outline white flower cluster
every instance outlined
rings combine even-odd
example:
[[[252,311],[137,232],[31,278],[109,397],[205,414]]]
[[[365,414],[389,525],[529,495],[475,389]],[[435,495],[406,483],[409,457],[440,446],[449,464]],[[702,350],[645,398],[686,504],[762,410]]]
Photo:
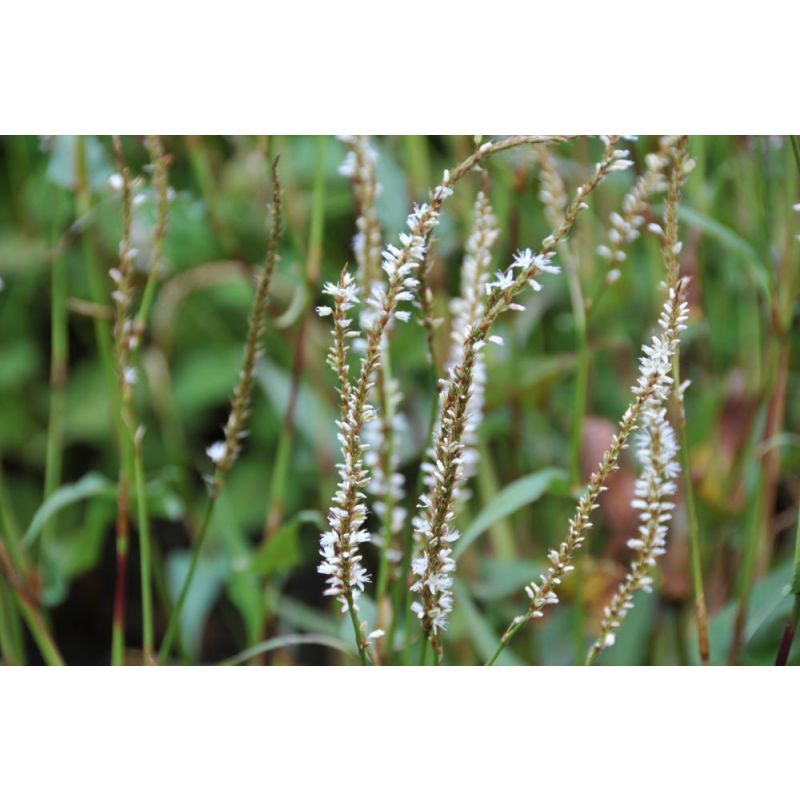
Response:
[[[666,539],[674,505],[672,498],[677,490],[676,479],[681,471],[677,461],[678,447],[674,432],[666,417],[666,407],[653,406],[646,409],[642,416],[642,427],[637,436],[638,458],[643,468],[635,486],[635,496],[631,505],[639,511],[638,536],[629,540],[628,545],[636,554],[625,579],[604,611],[600,634],[591,652],[590,657],[613,645],[616,639],[615,632],[633,606],[633,594],[639,590],[651,592],[653,581],[651,573],[658,557],[666,552]]]
[[[425,251],[425,237],[438,223],[438,213],[425,203],[415,207],[406,220],[410,233],[400,233],[401,248],[389,243],[382,254],[383,259],[381,267],[389,283],[377,282],[372,286],[361,321],[362,327],[367,337],[372,330],[380,329],[381,336],[393,319],[403,322],[410,321],[411,312],[407,310],[397,310],[396,305],[400,302],[411,302],[415,296],[414,291],[419,284],[415,274],[424,259]]]
[[[356,221],[356,232],[352,244],[357,266],[357,279],[360,287],[365,291],[378,276],[374,273],[380,263],[382,242],[380,226],[376,215],[375,202],[382,192],[382,188],[376,177],[376,154],[366,136],[339,136],[349,149],[344,160],[338,172],[352,181],[359,211]]]
[[[563,180],[560,175],[554,158],[548,147],[540,146],[536,150],[540,166],[540,189],[537,197],[543,204],[545,215],[551,227],[555,229],[559,227],[564,217],[564,212],[568,201]]]
[[[461,294],[451,300],[450,307],[452,316],[451,331],[451,347],[446,368],[450,370],[463,361],[465,337],[479,322],[484,308],[483,297],[491,260],[491,250],[499,235],[497,223],[487,196],[480,191],[474,205],[472,230],[466,245],[461,272]],[[464,446],[462,454],[462,485],[456,487],[456,502],[463,502],[468,498],[463,486],[476,472],[478,457],[475,447],[477,443],[477,430],[482,420],[486,380],[485,356],[480,351],[476,358],[472,376],[472,390],[468,401],[462,441]]]
[[[411,609],[420,620],[425,620],[433,635],[446,628],[448,615],[452,609],[452,575],[457,565],[452,556],[452,545],[461,535],[451,524],[455,515],[452,509],[453,502],[452,493],[445,512],[439,514],[426,493],[421,496],[417,507],[421,513],[413,519],[414,538],[421,546],[411,565],[415,581],[410,588],[412,592],[429,595],[423,602],[415,601],[411,604]],[[440,432],[437,444],[437,451],[450,453],[451,470],[438,458],[434,464],[426,464],[432,484],[430,494],[435,496],[444,492],[447,485],[456,485],[464,479],[460,461],[462,446],[458,439]],[[449,422],[453,422],[453,409],[445,412]],[[453,380],[453,370],[448,379]]]
[[[366,302],[367,311],[361,315],[363,340],[359,345],[363,353],[357,385],[351,388],[347,375],[345,339],[358,337],[357,332],[348,330],[350,323],[346,313],[357,301],[357,289],[349,273],[343,272],[338,285],[327,284],[324,291],[334,298],[334,311],[318,310],[323,315],[335,314],[334,344],[329,361],[339,375],[342,408],[341,419],[337,423],[344,461],[338,468],[341,480],[332,501],[328,519],[330,529],[321,535],[321,552],[323,562],[318,569],[329,576],[326,594],[338,597],[345,611],[355,604],[369,576],[362,565],[358,545],[370,541],[370,534],[363,526],[367,513],[364,491],[370,479],[364,465],[364,453],[370,445],[362,439],[364,428],[376,418],[375,409],[364,401],[374,387],[372,379],[380,364],[387,330],[395,319],[406,323],[410,317],[410,311],[397,309],[398,303],[412,301],[419,282],[414,275],[424,259],[426,237],[438,223],[439,215],[433,204],[416,206],[406,220],[410,232],[400,234],[400,247],[390,244],[383,252],[382,269],[386,276],[386,283],[375,281]]]
[[[686,329],[686,322],[688,318],[688,304],[683,297],[683,289],[686,281],[680,281],[677,289],[670,288],[657,323],[663,333],[652,337],[650,344],[643,345],[638,379],[631,391],[637,396],[653,391],[646,405],[651,408],[661,406],[668,398],[673,382],[671,375],[672,367],[672,358],[675,353],[681,332]]]
[[[669,499],[678,491],[675,481],[681,470],[677,461],[678,447],[673,429],[666,417],[666,407],[646,409],[643,415],[641,428],[637,436],[637,455],[643,470],[635,486],[635,497],[631,505],[640,511],[639,537],[628,540],[628,547],[647,555],[647,565],[655,565],[654,558],[665,553],[664,547],[667,530],[666,524],[670,519],[674,504]],[[643,580],[635,587],[650,591],[651,580]]]
[[[534,278],[543,272],[556,274],[560,270],[551,264],[549,253],[537,254],[528,249],[516,252],[512,263],[507,270],[496,272],[497,281],[485,285],[486,292],[495,303],[493,316],[488,317],[490,309],[484,308],[474,327],[468,324],[463,332],[461,357],[449,368],[439,395],[439,417],[430,460],[422,465],[427,491],[419,498],[420,513],[413,519],[414,537],[419,553],[412,560],[412,571],[416,581],[410,588],[422,597],[411,605],[412,610],[423,622],[426,634],[434,638],[446,625],[452,606],[452,574],[456,566],[452,553],[452,544],[461,536],[452,523],[455,516],[455,502],[465,478],[464,437],[468,424],[475,369],[486,334],[474,335],[480,328],[486,328],[499,312],[507,308],[523,308],[510,301],[528,283],[536,292],[542,288]],[[489,341],[502,345],[501,337],[488,336]]]
[[[351,319],[347,314],[358,302],[358,291],[351,274],[345,271],[337,284],[326,283],[323,292],[333,298],[334,342],[327,360],[339,377],[342,417],[337,423],[339,430],[337,437],[341,445],[343,462],[336,466],[340,478],[328,515],[328,529],[320,535],[320,553],[322,560],[317,572],[327,575],[325,595],[337,597],[344,612],[357,607],[358,598],[370,578],[362,563],[359,545],[370,541],[370,534],[363,526],[367,513],[363,491],[369,479],[363,465],[363,452],[366,446],[361,443],[360,432],[365,421],[374,417],[374,410],[365,404],[359,411],[347,375],[346,357],[348,348],[345,342],[356,333],[349,330]],[[328,316],[332,310],[321,307],[322,316]]]
[[[634,429],[638,416],[643,422],[658,414],[669,396],[673,383],[671,373],[673,356],[676,352],[680,334],[685,329],[688,316],[688,305],[682,297],[686,281],[680,280],[677,289],[670,288],[659,318],[660,336],[653,336],[650,343],[643,345],[637,382],[632,388],[637,405],[628,407],[621,421],[620,431],[612,441],[610,451],[615,454],[606,471],[617,469],[618,452],[626,448],[627,433]],[[515,621],[543,616],[543,606],[559,603],[553,587],[559,585],[564,574],[572,571],[571,558],[574,551],[585,539],[585,531],[591,528],[590,514],[598,507],[596,499],[605,489],[601,476],[594,474],[590,484],[593,488],[579,502],[577,515],[570,521],[569,535],[558,550],[553,550],[547,555],[552,565],[540,578],[540,583],[532,582],[525,588],[531,602],[529,613]]]
[[[615,149],[611,153],[609,159],[596,163],[596,172],[604,171],[609,172],[623,171],[631,167],[633,163],[629,158],[629,150]],[[599,137],[607,149],[615,145],[619,137],[603,136]]]
[[[491,295],[493,291],[506,292],[514,288],[517,281],[519,273],[533,273],[527,280],[528,285],[536,292],[540,292],[542,288],[541,284],[535,279],[535,275],[543,273],[560,274],[560,267],[551,263],[552,253],[548,252],[536,254],[529,248],[515,252],[514,258],[508,268],[496,272],[494,281],[486,283],[485,290],[487,295]],[[523,306],[515,305],[512,310],[523,310]]]
[[[597,253],[612,264],[624,262],[626,255],[624,247],[639,237],[641,228],[645,221],[645,215],[650,197],[666,190],[668,186],[666,171],[672,157],[672,150],[677,139],[675,136],[665,136],[660,139],[659,150],[645,155],[645,172],[638,178],[630,192],[625,195],[622,204],[621,213],[613,212],[610,217],[611,226],[608,236],[609,243],[598,246]]]
[[[372,541],[380,549],[386,547],[389,563],[398,564],[402,557],[400,550],[393,546],[394,537],[400,535],[407,514],[401,503],[404,499],[404,477],[398,470],[400,462],[399,441],[405,429],[405,418],[397,411],[403,399],[396,380],[386,380],[383,371],[384,354],[388,352],[388,337],[385,331],[381,343],[381,361],[376,370],[377,391],[370,393],[379,413],[364,425],[363,440],[368,446],[364,459],[371,476],[367,489],[375,499],[372,504],[376,514],[384,520],[389,513],[392,519],[386,521],[390,540],[385,542],[381,534],[373,534]],[[339,139],[350,148],[338,172],[352,181],[359,209],[356,225],[357,231],[352,244],[356,260],[358,284],[367,292],[382,280],[379,271],[381,260],[381,232],[374,203],[382,191],[377,179],[377,157],[366,136],[343,136]],[[375,309],[365,311],[361,321],[362,326],[370,323],[370,313],[375,316]],[[404,287],[404,291],[415,288],[415,278]],[[400,320],[407,319],[407,312],[400,311]],[[366,344],[362,338],[357,342],[362,349]],[[387,501],[392,505],[390,512]]]
[[[141,328],[132,314],[133,296],[133,279],[134,265],[138,250],[130,244],[130,230],[126,227],[119,245],[119,264],[108,271],[114,287],[111,294],[114,304],[114,316],[113,333],[115,356],[120,380],[125,398],[129,398],[131,387],[138,381],[138,370],[129,363],[130,354],[138,349],[142,333]]]

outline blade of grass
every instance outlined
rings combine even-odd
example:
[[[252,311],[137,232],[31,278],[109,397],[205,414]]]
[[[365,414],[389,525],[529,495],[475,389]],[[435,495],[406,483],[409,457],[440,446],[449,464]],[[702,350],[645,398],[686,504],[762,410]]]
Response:
[[[235,655],[219,663],[219,666],[231,666],[245,663],[258,656],[271,651],[287,647],[303,645],[315,645],[332,649],[345,653],[352,654],[352,649],[344,642],[333,637],[313,634],[289,634],[278,636],[246,649]]]

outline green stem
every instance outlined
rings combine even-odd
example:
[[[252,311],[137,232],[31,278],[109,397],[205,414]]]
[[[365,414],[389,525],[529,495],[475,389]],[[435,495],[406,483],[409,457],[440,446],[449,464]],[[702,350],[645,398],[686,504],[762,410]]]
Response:
[[[367,646],[363,639],[362,633],[357,613],[352,603],[352,598],[349,601],[349,613],[354,631],[356,644],[359,654],[362,666],[368,666],[369,663],[366,650]]]
[[[46,453],[44,499],[49,498],[61,483],[63,456],[64,404],[64,390],[66,382],[68,357],[67,320],[67,278],[63,252],[59,252],[53,261],[51,271],[51,356],[50,379],[50,402]],[[57,515],[53,514],[47,521],[42,529],[41,550],[46,557],[55,527]],[[59,192],[56,197],[56,208],[54,214],[52,239],[57,245],[62,224],[61,208],[63,204],[63,195]]]
[[[109,320],[95,317],[93,321],[96,342],[112,402],[113,417],[120,439],[124,436],[119,409],[118,388]],[[81,231],[84,264],[86,268],[92,302],[106,308],[108,304],[107,284],[95,250],[95,245],[90,230],[86,229]],[[84,137],[79,137],[76,146],[76,174],[77,178],[76,197],[79,218],[91,213],[91,194],[88,183]]]
[[[151,548],[150,522],[147,501],[147,495],[142,458],[140,436],[138,432],[133,432],[133,458],[134,476],[137,505],[137,523],[140,547],[140,569],[143,633],[143,647],[145,663],[152,663],[153,659],[154,637],[153,630]]]
[[[19,608],[38,647],[46,664],[50,666],[63,666],[64,662],[60,652],[51,635],[46,622],[39,610],[32,605],[30,601],[15,593]]]
[[[5,544],[14,570],[19,574],[29,574],[30,566],[27,555],[21,544],[21,533],[20,526],[12,505],[5,479],[5,474],[2,463],[2,456],[0,453],[0,521],[2,525],[0,537]]]
[[[679,442],[679,454],[684,484],[684,499],[688,522],[691,556],[691,564],[696,622],[697,626],[699,655],[703,665],[708,666],[710,662],[710,648],[702,568],[702,549],[699,524],[694,490],[683,399],[680,388],[681,384],[679,356],[677,352],[673,358],[673,372],[677,410],[677,431]]]
[[[582,289],[576,261],[570,247],[564,243],[559,249],[564,261],[571,302],[575,331],[577,355],[575,389],[573,400],[572,425],[570,445],[570,471],[572,484],[576,487],[582,485],[582,459],[584,419],[586,415],[589,367],[589,354],[585,300]],[[582,552],[576,559],[575,591],[573,621],[573,631],[577,664],[583,658],[585,645],[584,637],[585,617],[583,586],[585,556]]]
[[[9,665],[23,665],[25,661],[24,647],[19,617],[14,599],[14,592],[0,577],[0,647],[5,663]]]
[[[486,666],[492,666],[497,660],[513,638],[524,625],[527,620],[523,619],[520,621],[512,624],[503,635],[497,648],[492,657],[486,662]]]
[[[178,598],[171,611],[168,622],[166,632],[157,657],[157,664],[162,665],[166,662],[179,627],[180,619],[191,584],[195,574],[201,552],[206,539],[216,502],[217,494],[213,493],[210,497],[199,534],[194,544],[190,566],[180,591]]]
[[[755,491],[755,496],[750,509],[750,518],[748,524],[744,558],[740,568],[739,597],[739,602],[735,619],[732,639],[728,659],[728,663],[732,665],[737,664],[746,626],[750,596],[758,553],[758,549],[761,539],[763,492],[764,477],[761,473]]]
[[[156,224],[152,256],[150,260],[148,276],[146,282],[137,316],[137,323],[143,330],[146,325],[155,296],[156,287],[159,275],[167,230],[169,197],[168,174],[168,159],[164,152],[160,137],[156,136],[147,137],[145,141],[153,171],[153,182],[156,192]]]
[[[120,487],[129,485],[129,476],[133,474],[132,453],[129,444],[129,437],[122,418],[118,383],[109,320],[94,318],[94,328],[96,343],[111,403],[111,424],[115,432],[120,455]],[[112,614],[112,664],[121,664],[123,655],[125,619],[124,608],[124,590],[127,567],[127,538],[121,534],[123,529],[118,526],[117,535],[117,564],[115,604]],[[95,249],[91,232],[88,228],[81,231],[83,258],[87,273],[92,302],[103,307],[107,306],[107,285]],[[88,217],[91,212],[91,191],[89,186],[86,159],[85,137],[78,137],[76,144],[76,200],[79,219]]]
[[[424,136],[411,135],[404,137],[406,153],[408,159],[411,182],[411,192],[413,197],[419,199],[431,184],[430,177],[431,173],[426,139]]]
[[[305,333],[308,320],[308,311],[316,291],[322,258],[325,214],[326,180],[325,168],[326,162],[327,136],[318,136],[315,175],[313,188],[308,251],[304,269],[307,294],[296,342],[289,401],[286,410],[280,435],[268,497],[267,516],[264,528],[266,537],[276,532],[283,518],[283,506],[294,438],[296,405],[304,366]]]
[[[235,238],[231,230],[220,214],[220,206],[211,161],[203,137],[190,135],[186,137],[190,165],[195,179],[200,188],[202,197],[205,202],[211,226],[221,243],[225,253],[229,255],[237,253]]]
[[[425,666],[426,663],[428,646],[429,641],[427,636],[423,634],[420,645],[419,664],[421,666]]]

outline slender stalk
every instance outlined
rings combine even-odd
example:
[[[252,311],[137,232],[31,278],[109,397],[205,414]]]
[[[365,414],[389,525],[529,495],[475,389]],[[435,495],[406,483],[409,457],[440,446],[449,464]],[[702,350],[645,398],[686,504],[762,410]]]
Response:
[[[249,417],[253,382],[256,362],[263,339],[266,313],[271,283],[278,257],[278,247],[282,230],[281,219],[281,189],[278,174],[278,157],[272,163],[272,200],[269,211],[270,227],[269,242],[264,264],[259,273],[255,294],[251,308],[241,370],[233,393],[229,415],[224,430],[224,439],[208,448],[208,454],[216,466],[210,481],[209,501],[199,534],[193,545],[192,560],[177,601],[170,612],[166,631],[157,659],[157,664],[164,664],[169,654],[178,629],[180,619],[208,532],[209,524],[226,476],[237,459],[241,449],[241,441],[246,434],[246,424]]]
[[[229,255],[237,255],[237,250],[235,237],[230,227],[223,219],[220,212],[217,189],[210,157],[203,136],[190,135],[185,138],[191,167],[195,179],[200,188],[203,199],[206,205],[210,224],[222,245],[225,253]]]
[[[402,496],[402,490],[395,484],[394,456],[395,422],[394,418],[396,398],[391,375],[389,338],[383,346],[380,362],[375,371],[373,396],[378,410],[377,416],[366,425],[365,436],[370,446],[366,456],[367,466],[373,471],[366,492],[373,497],[373,510],[380,519],[381,539],[376,597],[377,624],[380,629],[386,628],[385,614],[389,609],[384,601],[391,575],[390,558],[397,523],[395,511],[397,502]],[[383,189],[377,179],[377,158],[367,136],[346,136],[341,138],[348,148],[347,156],[339,169],[340,174],[351,179],[357,209],[356,230],[352,243],[356,264],[356,282],[363,297],[369,297],[375,285],[383,285],[381,265],[382,232],[376,209],[376,201]],[[381,639],[376,642],[376,659],[381,660],[385,642]],[[364,310],[360,322],[365,325],[369,323],[369,310]]]
[[[147,493],[141,449],[141,434],[144,430],[140,428],[134,435],[133,439],[134,461],[134,477],[137,507],[137,524],[139,533],[140,551],[140,571],[142,606],[143,638],[143,648],[145,663],[153,663],[154,633],[152,598],[151,542],[150,523],[147,500]]]
[[[582,456],[584,421],[586,414],[590,358],[587,331],[586,306],[578,272],[578,266],[569,244],[566,242],[558,249],[564,262],[572,309],[576,340],[577,355],[570,444],[570,472],[573,485],[578,487],[582,482]],[[577,662],[583,656],[584,646],[585,614],[583,590],[583,576],[586,558],[581,553],[576,559],[575,594],[573,612],[574,637]]]
[[[734,622],[731,644],[728,654],[728,665],[737,665],[741,650],[748,617],[749,604],[758,556],[758,547],[762,538],[761,533],[763,522],[763,515],[764,479],[763,474],[759,474],[755,489],[755,497],[749,510],[744,555],[739,570],[738,598],[739,602]]]
[[[169,656],[179,627],[181,615],[192,583],[207,536],[211,519],[215,508],[218,491],[212,488],[198,536],[194,543],[189,569],[183,583],[177,599],[172,608],[163,640],[156,659],[157,665],[164,665]]]
[[[425,666],[427,658],[427,652],[428,648],[429,640],[427,636],[422,636],[420,643],[419,666]]]
[[[762,439],[759,478],[756,490],[759,495],[755,504],[760,512],[760,518],[754,518],[749,528],[739,596],[739,605],[734,624],[734,632],[729,653],[729,663],[737,663],[742,646],[753,582],[766,570],[771,559],[774,543],[772,527],[780,470],[780,454],[778,449],[767,445],[779,435],[783,427],[789,378],[791,319],[796,298],[793,275],[785,273],[791,261],[791,248],[787,247],[784,256],[777,264],[777,270],[769,270],[770,290],[768,296],[769,308],[768,320],[770,335],[767,341],[768,354],[761,389],[762,406],[765,410],[766,417]],[[772,205],[769,182],[765,180],[761,183],[764,194],[764,235],[763,247],[766,259],[770,259],[773,245],[769,235]],[[764,149],[763,154],[767,161],[770,156],[769,149]]]
[[[424,635],[429,638],[438,658],[442,655],[441,631],[445,628],[452,605],[452,573],[456,566],[452,556],[452,543],[459,538],[459,532],[452,526],[454,499],[463,476],[462,459],[470,398],[473,388],[473,375],[479,352],[487,342],[502,345],[502,338],[488,335],[496,318],[509,309],[522,309],[514,298],[529,285],[536,291],[542,290],[537,278],[544,273],[558,273],[559,269],[550,263],[560,242],[570,234],[581,211],[589,206],[584,202],[609,173],[628,167],[627,152],[616,149],[618,137],[609,137],[600,162],[596,166],[593,176],[577,190],[576,198],[552,233],[543,240],[539,254],[534,254],[530,249],[518,252],[507,269],[496,273],[497,280],[486,284],[487,298],[479,319],[463,331],[463,345],[459,362],[451,366],[442,387],[433,452],[424,470],[432,476],[417,506],[421,510],[414,521],[414,533],[419,545],[419,554],[412,562],[415,584],[410,588],[420,596],[411,607],[421,621]],[[575,545],[583,541],[576,532]]]
[[[6,547],[12,565],[18,574],[29,575],[31,568],[28,555],[21,545],[22,536],[18,519],[12,506],[10,494],[5,482],[5,475],[2,463],[2,457],[0,453],[0,524],[0,540]]]
[[[688,309],[685,299],[685,280],[678,280],[675,290],[671,288],[658,322],[662,332],[660,339],[655,337],[652,344],[643,346],[645,356],[641,359],[638,382],[634,388],[634,398],[623,415],[617,433],[593,474],[570,522],[568,534],[557,550],[553,550],[547,555],[551,565],[538,584],[533,582],[525,589],[531,601],[528,610],[514,619],[503,635],[492,663],[527,621],[544,616],[546,606],[559,602],[555,591],[562,580],[573,569],[572,562],[591,528],[591,517],[610,474],[618,468],[620,457],[643,412],[654,400],[665,401],[672,386],[671,371],[671,358],[676,348],[680,333],[685,327]]]
[[[93,316],[95,338],[112,406],[112,425],[116,426],[118,438],[121,438],[121,422],[119,418],[119,402],[116,389],[117,382],[114,361],[112,340],[109,322],[111,317]],[[91,230],[88,226],[81,230],[81,237],[84,263],[86,268],[92,303],[97,307],[107,309],[107,294],[104,274],[99,262]],[[86,157],[85,137],[78,137],[76,145],[76,200],[79,218],[89,217],[92,212],[92,198],[88,180]]]
[[[497,648],[491,658],[486,662],[486,666],[492,666],[518,632],[525,625],[525,620],[519,620],[511,625],[502,636]]]
[[[446,169],[441,183],[430,194],[430,203],[415,207],[406,221],[410,233],[401,234],[401,247],[390,246],[385,252],[383,268],[388,280],[385,286],[376,285],[367,301],[372,313],[363,330],[365,341],[358,378],[352,387],[348,381],[346,362],[335,348],[329,361],[340,374],[340,392],[342,400],[342,445],[348,459],[339,472],[342,478],[332,503],[329,519],[332,530],[324,532],[321,538],[323,561],[320,570],[330,575],[328,593],[338,595],[346,610],[353,602],[353,568],[359,580],[369,579],[360,564],[354,541],[363,541],[362,520],[359,492],[367,479],[361,463],[361,436],[365,422],[373,417],[374,410],[366,403],[372,379],[380,365],[385,337],[393,320],[408,321],[411,312],[398,310],[398,303],[413,297],[412,289],[420,286],[419,269],[425,258],[425,245],[433,228],[438,224],[440,208],[460,180],[489,156],[525,144],[537,144],[555,140],[544,137],[519,136],[484,144],[451,171]],[[344,270],[338,286],[326,284],[326,292],[351,307],[355,300],[349,276]],[[336,336],[340,336],[350,323],[345,319],[339,321],[337,312]],[[323,307],[324,316],[330,314],[332,309]],[[604,177],[598,172],[596,183]]]
[[[122,419],[112,337],[108,318],[97,316],[93,318],[96,342],[111,402],[112,422],[120,455],[120,490],[118,504],[126,495],[122,488],[128,486],[128,478],[133,472],[131,447]],[[124,645],[125,613],[125,591],[128,545],[127,515],[118,513],[116,535],[116,580],[115,597],[112,615],[112,664],[121,664]],[[91,231],[87,226],[81,233],[84,262],[86,266],[92,302],[99,307],[107,308],[105,280],[99,264]],[[76,144],[76,199],[79,218],[86,218],[92,213],[92,200],[87,171],[85,137],[78,137]]]
[[[356,610],[351,602],[349,609],[349,615],[352,623],[355,636],[356,645],[358,649],[360,659],[362,666],[367,666],[370,664],[367,653],[367,645],[363,638],[359,620]]]
[[[6,664],[11,665],[23,665],[25,661],[25,655],[19,616],[12,589],[8,586],[4,580],[0,580],[0,652]]]
[[[51,354],[50,377],[50,401],[45,468],[44,499],[48,499],[61,483],[64,429],[64,392],[67,376],[68,349],[67,328],[67,277],[63,253],[58,253],[52,261],[51,272]],[[42,529],[41,548],[46,558],[57,518],[54,513],[47,521]],[[57,241],[63,221],[61,210],[64,200],[60,191],[57,195],[53,223],[53,240]]]
[[[141,444],[145,430],[138,422],[134,403],[133,390],[139,371],[134,365],[134,355],[138,350],[144,328],[133,315],[134,293],[135,250],[132,245],[133,207],[133,193],[140,180],[132,178],[124,156],[121,137],[114,136],[113,141],[119,172],[119,187],[121,191],[122,225],[119,266],[109,272],[115,286],[112,295],[114,306],[112,337],[121,421],[124,429],[123,462],[130,464],[130,470],[121,469],[118,517],[118,548],[121,552],[118,562],[123,577],[119,582],[115,607],[120,615],[124,614],[124,563],[127,558],[128,528],[127,524],[130,483],[132,477],[136,494],[137,527],[140,546],[140,583],[143,636],[142,646],[145,664],[152,664],[154,647],[150,526]],[[161,198],[154,250],[150,265],[150,303],[154,284],[153,276],[157,269],[167,222],[167,200],[165,162],[161,147],[149,140],[149,146]],[[112,657],[115,663],[120,663],[122,648],[121,617],[116,617],[112,640]]]
[[[284,517],[284,501],[295,431],[295,420],[301,383],[305,366],[306,353],[305,348],[309,316],[308,312],[319,277],[321,263],[325,212],[325,157],[328,139],[321,135],[317,140],[317,158],[314,181],[308,252],[304,264],[306,299],[300,314],[300,321],[295,342],[289,397],[285,411],[268,491],[263,530],[263,540],[268,540],[277,533]],[[261,638],[266,639],[270,615],[269,605],[265,603],[261,629]]]
[[[39,649],[46,664],[53,666],[59,666],[65,663],[50,631],[47,621],[41,611],[34,593],[26,581],[17,573],[3,541],[0,541],[0,576],[8,585],[14,594],[17,605]]]
[[[696,624],[698,632],[698,647],[702,665],[709,665],[710,651],[706,606],[702,570],[702,549],[688,444],[683,393],[684,387],[681,382],[680,367],[680,343],[678,339],[672,358],[672,370],[675,389],[674,393],[677,410],[676,428],[680,447],[680,459],[684,482],[684,493],[689,530]],[[682,136],[677,139],[672,153],[673,163],[666,202],[662,243],[662,255],[665,266],[668,286],[676,289],[680,280],[680,267],[679,256],[681,249],[678,226],[678,211],[684,181],[693,164],[687,157],[688,136]]]
[[[313,188],[308,250],[304,271],[307,293],[307,301],[300,317],[300,327],[296,339],[289,399],[282,425],[268,496],[267,512],[264,527],[264,535],[267,539],[276,533],[283,518],[283,507],[292,447],[297,400],[304,367],[306,330],[309,316],[307,312],[311,305],[313,293],[319,279],[323,250],[323,239],[325,215],[326,179],[325,169],[327,146],[327,136],[318,136],[317,141],[315,175]]]
[[[37,645],[47,666],[64,666],[64,659],[50,632],[47,624],[41,612],[32,602],[17,594],[17,599],[20,610]]]
[[[118,494],[116,524],[116,574],[112,626],[111,665],[122,665],[124,657],[125,618],[125,606],[127,575],[127,561],[129,546],[129,485],[125,469],[121,466],[119,471],[118,482]],[[122,444],[124,454],[123,463],[129,461],[130,451],[129,443],[126,437]]]
[[[169,156],[165,153],[161,139],[157,136],[148,136],[145,141],[153,171],[153,181],[157,195],[156,226],[153,243],[153,249],[149,266],[148,275],[137,315],[137,327],[142,330],[146,325],[155,296],[155,292],[163,258],[164,243],[166,238],[168,219],[168,209],[170,197],[170,189],[168,183],[168,167],[170,160]]]
[[[16,598],[18,580],[14,580],[15,575],[28,575],[30,570],[27,554],[20,544],[21,532],[5,482],[1,457],[0,460],[0,566],[4,567],[0,572],[0,591],[5,596],[3,601],[6,612],[6,653],[18,653],[14,663],[23,664],[25,661],[25,649],[21,634],[19,608]]]
[[[681,389],[679,355],[673,356],[673,375],[677,390],[675,394],[677,410],[676,419],[676,431],[679,443],[679,455],[684,481],[684,500],[688,524],[691,554],[691,565],[694,596],[695,614],[698,637],[698,647],[701,663],[707,667],[710,662],[710,648],[702,569],[702,558],[700,533],[691,467],[691,462],[688,444],[683,397]]]
[[[142,448],[144,428],[131,426],[130,432],[132,441],[133,469],[137,506],[137,523],[140,545],[140,572],[143,630],[143,650],[145,663],[154,663],[154,632],[152,590],[152,563],[150,522]],[[163,254],[164,241],[167,234],[169,194],[167,167],[168,163],[160,138],[156,136],[147,136],[146,145],[152,166],[157,197],[157,217],[152,254],[150,259],[148,276],[134,327],[138,336],[142,336],[154,297]],[[134,413],[131,408],[131,422]]]

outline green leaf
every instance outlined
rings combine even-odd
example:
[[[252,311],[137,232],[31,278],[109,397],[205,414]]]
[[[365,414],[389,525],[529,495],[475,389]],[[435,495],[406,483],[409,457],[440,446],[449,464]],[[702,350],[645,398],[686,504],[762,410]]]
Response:
[[[277,649],[300,645],[316,645],[326,647],[348,653],[355,653],[355,648],[350,647],[343,641],[334,637],[312,634],[288,634],[275,637],[245,650],[230,658],[220,663],[220,666],[230,666],[243,663],[258,655]]]
[[[93,568],[100,562],[103,544],[106,536],[112,528],[112,523],[116,515],[116,504],[113,499],[99,498],[87,503],[85,515],[80,525],[71,529],[57,531],[57,535],[48,541],[47,551],[43,553],[41,573],[43,582],[42,591],[42,600],[46,606],[56,606],[65,599],[71,581]]]
[[[251,562],[251,569],[256,573],[264,577],[283,572],[288,572],[302,562],[302,553],[299,541],[299,531],[302,523],[313,523],[320,531],[324,526],[324,520],[319,512],[313,511],[301,511],[279,529],[275,535],[266,541],[254,556]]]
[[[261,638],[266,609],[263,587],[258,576],[249,568],[252,550],[245,527],[235,512],[243,505],[232,500],[230,483],[219,497],[212,521],[213,538],[220,543],[228,566],[227,585],[228,596],[239,612],[245,627],[247,644],[255,644]],[[240,471],[236,477],[242,476]]]
[[[225,403],[228,399],[241,362],[241,344],[234,344],[226,346],[217,345],[187,356],[176,371],[173,383],[173,395],[175,404],[181,415],[188,418],[217,403]]]
[[[281,596],[278,601],[276,615],[284,622],[299,630],[322,635],[337,637],[340,629],[339,620],[321,612],[317,609],[286,596]]]
[[[195,658],[199,655],[205,623],[223,587],[227,573],[226,565],[221,557],[200,556],[180,619],[181,637],[189,653]],[[183,550],[170,553],[167,558],[167,579],[171,598],[176,601],[187,575],[192,557],[191,551]]]
[[[679,219],[715,240],[724,247],[741,258],[749,268],[753,282],[768,295],[769,291],[769,277],[767,269],[759,258],[752,246],[735,231],[716,220],[709,217],[695,209],[681,205],[678,211]]]
[[[744,648],[761,627],[770,623],[779,617],[784,618],[788,615],[792,602],[790,587],[792,568],[791,562],[786,562],[757,583],[751,593],[743,639]],[[738,609],[738,601],[733,601],[709,621],[709,638],[712,664],[725,666],[731,645],[734,622]]]
[[[545,468],[519,479],[506,487],[483,508],[468,527],[454,548],[454,558],[458,559],[469,545],[497,521],[506,517],[523,507],[537,500],[556,483],[566,484],[567,476],[563,470],[556,468]]]
[[[22,546],[26,548],[30,547],[38,536],[46,521],[61,509],[91,497],[99,496],[116,497],[116,485],[100,474],[92,472],[87,474],[76,483],[63,485],[53,493],[39,508],[35,514],[22,540]]]

